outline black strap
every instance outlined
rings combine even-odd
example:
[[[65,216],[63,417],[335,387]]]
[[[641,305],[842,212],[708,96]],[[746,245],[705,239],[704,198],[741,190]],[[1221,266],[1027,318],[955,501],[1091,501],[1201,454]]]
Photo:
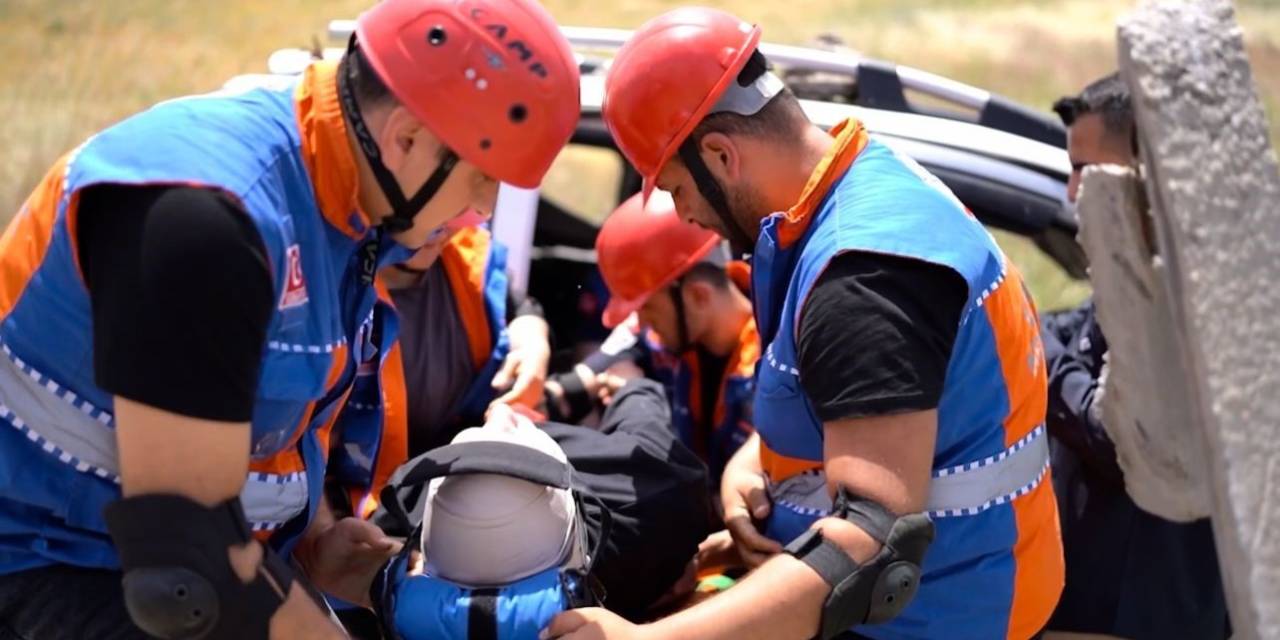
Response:
[[[400,485],[422,484],[439,477],[472,474],[493,474],[507,476],[561,489],[572,489],[572,467],[549,455],[522,445],[495,441],[481,441],[452,444],[431,450],[415,458],[407,472],[399,481]]]
[[[406,530],[412,527],[408,514],[397,496],[397,489],[407,486],[424,484],[435,478],[456,475],[479,474],[493,474],[507,476],[561,489],[573,488],[573,468],[551,456],[521,445],[502,442],[485,441],[452,444],[427,451],[398,468],[381,492],[382,502],[390,515]]]
[[[861,568],[839,545],[824,537],[819,529],[814,529],[807,532],[797,539],[795,548],[790,545],[784,550],[804,562],[817,573],[829,586],[834,587],[838,585]]]
[[[355,34],[350,39],[344,64],[345,72],[338,74],[337,81],[339,96],[343,110],[368,164],[380,188],[392,209],[391,214],[381,222],[391,233],[400,233],[413,227],[413,219],[439,190],[457,165],[459,158],[452,150],[446,148],[438,166],[424,183],[411,198],[406,198],[396,179],[383,163],[380,151],[363,118],[351,86],[351,77],[354,73],[352,58],[357,51]]]
[[[857,526],[882,545],[887,541],[894,524],[899,519],[881,505],[871,500],[865,499],[850,493],[844,485],[839,485],[832,512],[833,516],[847,520]]]
[[[498,640],[497,601],[499,590],[495,588],[479,588],[471,591],[468,608],[468,627],[467,634],[468,640]]]
[[[751,237],[745,233],[733,217],[725,194],[720,184],[703,161],[693,137],[689,136],[679,147],[679,156],[692,176],[699,191],[719,217],[726,231],[730,235],[729,239],[736,252],[751,252],[755,244]]]

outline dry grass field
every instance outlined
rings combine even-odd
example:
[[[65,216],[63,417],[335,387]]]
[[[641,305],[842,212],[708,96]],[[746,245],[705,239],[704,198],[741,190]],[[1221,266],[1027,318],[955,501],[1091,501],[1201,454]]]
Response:
[[[233,74],[263,70],[267,57],[275,48],[310,45],[323,37],[329,18],[353,17],[373,0],[221,0],[213,3],[188,0],[0,0],[0,150],[0,222],[9,218],[52,160],[94,131],[163,98],[215,89]],[[1133,6],[1132,0],[808,0],[793,3],[762,0],[700,0],[762,24],[768,40],[801,44],[821,33],[834,33],[865,54],[937,73],[1003,94],[1045,111],[1052,100],[1115,68],[1115,20]],[[1272,117],[1273,140],[1280,140],[1275,114],[1280,107],[1280,0],[1243,0],[1237,4],[1259,89]],[[544,0],[561,24],[632,28],[661,11],[684,3],[673,0]],[[1076,301],[1088,292],[1083,284],[1070,282],[1015,239],[1001,238],[1028,276],[1044,309]]]

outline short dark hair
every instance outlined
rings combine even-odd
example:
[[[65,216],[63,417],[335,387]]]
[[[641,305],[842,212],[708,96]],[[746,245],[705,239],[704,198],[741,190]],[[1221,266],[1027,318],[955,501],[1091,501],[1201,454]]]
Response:
[[[1090,84],[1077,96],[1062,97],[1052,107],[1066,126],[1071,127],[1079,117],[1096,112],[1102,117],[1105,129],[1109,134],[1127,139],[1132,136],[1134,128],[1134,118],[1130,91],[1117,71]]]
[[[690,139],[697,145],[705,135],[716,133],[782,140],[794,140],[808,121],[797,99],[789,89],[784,89],[770,100],[766,105],[753,115],[745,116],[731,112],[722,112],[709,115],[698,124],[690,135]]]
[[[695,264],[685,274],[682,280],[704,282],[719,290],[726,290],[733,284],[723,266],[710,262],[703,261]]]
[[[358,103],[363,108],[378,106],[395,102],[395,97],[373,68],[358,46],[351,48],[341,62],[342,67],[338,72],[349,74],[352,89]]]
[[[707,116],[694,128],[689,138],[693,144],[697,145],[706,134],[719,133],[729,135],[739,135],[778,140],[795,140],[809,122],[797,98],[791,90],[784,88],[756,113],[749,116],[731,112],[715,113]],[[756,81],[762,74],[768,72],[768,64],[764,56],[756,51],[736,80],[738,84],[745,87]]]

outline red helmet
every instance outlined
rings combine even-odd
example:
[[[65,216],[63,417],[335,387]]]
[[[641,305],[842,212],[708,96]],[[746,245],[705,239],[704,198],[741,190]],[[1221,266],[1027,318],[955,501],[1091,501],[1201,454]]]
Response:
[[[617,53],[606,80],[606,90],[602,110],[604,120],[622,152],[644,178],[644,194],[653,190],[655,178],[697,125],[713,108],[746,65],[755,51],[761,36],[761,29],[722,11],[708,8],[691,7],[672,10],[645,23]]]
[[[598,265],[611,296],[603,315],[604,326],[611,328],[619,324],[639,308],[653,295],[680,277],[709,254],[721,240],[714,232],[680,221],[670,195],[658,190],[646,203],[642,194],[636,194],[620,205],[606,220],[600,230],[596,242]]]
[[[581,107],[579,71],[569,44],[549,14],[535,0],[383,0],[358,17],[356,35],[362,53],[394,96],[452,151],[490,177],[522,188],[536,187],[577,126]]]

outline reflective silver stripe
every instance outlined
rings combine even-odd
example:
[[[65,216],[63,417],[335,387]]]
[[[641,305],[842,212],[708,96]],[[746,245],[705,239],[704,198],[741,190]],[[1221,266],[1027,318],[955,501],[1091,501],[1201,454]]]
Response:
[[[983,460],[938,471],[932,481],[926,509],[931,517],[951,517],[978,514],[992,507],[1011,501],[1035,488],[1042,479],[1049,462],[1048,440],[1043,426],[1039,426],[1025,437],[998,455]]]
[[[33,368],[4,346],[0,364],[0,418],[48,453],[78,470],[118,483],[119,472],[116,437],[111,416]],[[289,474],[250,473],[241,494],[247,518],[255,530],[271,530],[279,527],[306,509],[309,496],[305,471]]]
[[[713,114],[727,112],[748,116],[752,115],[758,112],[775,96],[785,88],[784,82],[773,73],[766,71],[750,85],[742,86],[732,82],[708,113]]]
[[[59,458],[72,457],[76,461],[63,460],[83,471],[92,471],[101,476],[119,476],[115,431],[108,426],[112,421],[110,415],[99,409],[34,369],[11,353],[5,346],[5,357],[0,357],[0,401],[14,417],[9,420],[16,427],[40,439],[32,438],[48,451],[52,446],[60,451]]]
[[[251,472],[248,477],[240,495],[247,519],[254,530],[272,530],[278,528],[306,509],[308,502],[308,490],[307,475],[304,471],[284,475],[264,473]]]
[[[1039,426],[1018,442],[996,455],[980,460],[935,471],[925,509],[930,517],[937,518],[976,515],[993,507],[1012,501],[1034,489],[1042,481],[1049,464],[1049,451],[1044,426]],[[826,486],[825,475],[820,471],[809,471],[770,486],[770,495],[776,504],[780,504],[797,513],[818,517],[829,514],[832,504]]]

